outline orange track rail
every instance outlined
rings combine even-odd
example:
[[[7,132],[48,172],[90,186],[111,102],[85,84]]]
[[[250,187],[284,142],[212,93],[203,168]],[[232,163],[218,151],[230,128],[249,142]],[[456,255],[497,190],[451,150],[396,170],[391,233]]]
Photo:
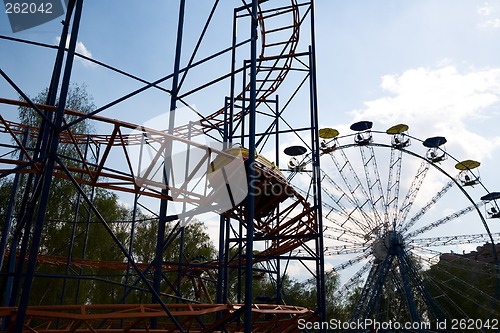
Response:
[[[114,304],[112,305],[76,305],[54,306],[32,306],[28,308],[24,332],[48,333],[77,332],[131,332],[179,332],[160,306],[152,304]],[[244,306],[240,305],[208,304],[167,304],[168,309],[179,323],[190,332],[209,332],[220,331],[219,326],[223,325],[230,332],[243,332],[243,322],[238,321],[238,314]],[[252,317],[253,327],[252,332],[299,332],[299,320],[310,321],[315,319],[314,313],[307,308],[281,305],[256,304],[252,306],[253,319]],[[0,308],[0,317],[7,318],[13,323],[17,313],[16,308]],[[150,319],[158,319],[157,329],[150,329]],[[199,324],[201,319],[205,325]],[[8,333],[10,327],[6,327]]]

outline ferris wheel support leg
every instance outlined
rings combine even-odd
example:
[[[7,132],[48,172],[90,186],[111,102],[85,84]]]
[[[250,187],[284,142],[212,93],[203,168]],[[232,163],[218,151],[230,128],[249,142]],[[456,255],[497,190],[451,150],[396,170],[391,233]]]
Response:
[[[417,311],[415,301],[410,283],[408,274],[410,269],[407,265],[405,255],[402,249],[398,247],[397,256],[400,264],[401,276],[403,281],[403,285],[404,291],[408,306],[412,322],[419,322],[421,319]]]

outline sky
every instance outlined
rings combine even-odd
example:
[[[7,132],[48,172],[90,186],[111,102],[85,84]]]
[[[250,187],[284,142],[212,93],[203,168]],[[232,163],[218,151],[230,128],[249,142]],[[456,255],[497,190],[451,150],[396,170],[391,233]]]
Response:
[[[358,119],[367,118],[382,121],[387,125],[395,118],[410,125],[410,133],[422,138],[440,133],[450,140],[455,135],[466,154],[480,160],[493,159],[498,142],[494,122],[498,114],[499,69],[496,54],[497,49],[499,8],[498,4],[476,1],[443,2],[417,1],[373,3],[356,1],[339,6],[337,2],[328,2],[333,8],[326,10],[334,16],[328,22],[319,17],[318,31],[330,30],[331,42],[319,43],[318,57],[331,76],[330,80],[323,77],[320,96],[332,96],[328,104],[339,110],[340,114]]]
[[[473,159],[481,162],[480,173],[484,184],[491,192],[500,190],[500,179],[498,175],[500,136],[497,125],[500,117],[500,2],[476,0],[378,0],[317,0],[315,4],[316,16],[316,45],[319,118],[321,127],[334,127],[346,135],[350,124],[362,120],[374,121],[374,129],[383,131],[399,122],[409,124],[409,134],[421,139],[434,136],[445,136],[448,141],[446,150],[460,160]],[[112,0],[98,1],[86,0],[84,7],[77,52],[133,74],[147,80],[154,80],[172,72],[176,29],[177,1],[148,1],[146,5],[133,1]],[[0,40],[0,66],[29,96],[34,96],[48,85],[55,54],[54,50]],[[76,60],[72,78],[79,84],[85,84],[96,105],[101,106],[143,85],[86,61]],[[102,113],[103,116],[142,124],[168,111],[169,99],[165,93],[151,89]],[[214,23],[207,35],[208,42],[201,45],[200,57],[210,54],[231,42],[231,7],[242,5],[239,1],[224,0],[214,17]],[[0,34],[55,45],[58,41],[61,26],[58,19],[23,32],[12,33],[5,12],[0,12]],[[184,34],[184,45],[192,50],[197,37],[193,31],[200,31],[211,5],[210,1],[188,0],[186,11],[186,30]],[[206,115],[220,107],[227,90],[226,86],[207,89],[208,93],[189,102]],[[186,85],[190,86],[229,71],[227,58],[222,57],[220,63],[202,68]],[[17,99],[17,94],[4,80],[0,80],[0,97]],[[238,26],[240,37],[245,35],[245,27]]]
[[[494,120],[498,115],[499,67],[497,54],[500,25],[500,3],[467,0],[453,1],[374,1],[316,1],[316,34],[320,122],[326,126],[340,126],[362,119],[373,120],[386,126],[391,124],[390,119],[408,123],[411,134],[421,138],[440,133],[448,138],[456,135],[461,143],[457,146],[473,158],[490,160],[494,158],[495,150],[499,143]],[[132,9],[128,6],[116,6],[116,1],[101,2],[98,7],[89,0],[85,5],[77,51],[150,81],[170,71],[173,65],[173,41],[175,41],[176,5],[163,1],[153,1],[149,7]],[[1,41],[0,66],[31,96],[46,88],[55,51]],[[77,61],[73,75],[74,81],[86,84],[98,107],[141,85],[84,61]],[[143,98],[134,99],[134,103],[147,112],[137,112],[127,105],[116,109],[124,119],[141,123],[162,111],[169,99],[148,92]],[[0,32],[5,35],[33,40],[49,44],[57,44],[60,25],[58,20],[15,34],[11,32],[5,13],[1,13]],[[184,37],[184,45],[192,45],[196,37],[189,34],[189,28],[194,30],[203,24],[189,18],[210,8],[208,1],[202,9],[196,8],[188,1],[187,14],[188,30]],[[217,39],[225,39],[219,35],[228,23],[223,20],[224,9],[215,16]],[[13,92],[2,82],[3,96],[13,96]],[[228,7],[240,2],[227,0]],[[202,52],[212,46],[202,45]]]

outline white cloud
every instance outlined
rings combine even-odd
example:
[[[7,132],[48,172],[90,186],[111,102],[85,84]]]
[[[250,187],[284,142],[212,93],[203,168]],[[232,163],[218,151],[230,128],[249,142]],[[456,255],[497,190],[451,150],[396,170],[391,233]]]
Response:
[[[76,48],[76,52],[81,54],[89,58],[92,58],[92,54],[91,53],[85,46],[82,42],[77,42]]]
[[[480,15],[485,16],[489,16],[491,13],[493,8],[486,2],[480,7],[478,7],[477,12]]]
[[[492,17],[494,13],[499,11],[500,10],[500,6],[497,2],[492,5],[487,2],[485,2],[482,6],[478,7],[477,12],[479,15],[483,17],[479,23],[479,27],[484,28],[500,28],[500,18],[496,17]]]
[[[479,160],[492,157],[494,149],[500,147],[500,138],[495,130],[488,134],[484,129],[489,126],[499,114],[500,102],[500,68],[491,68],[463,73],[458,71],[456,67],[451,65],[435,69],[423,68],[410,69],[399,75],[386,75],[382,77],[381,87],[388,95],[365,103],[365,108],[353,111],[354,121],[361,120],[373,120],[387,126],[391,126],[397,123],[407,123],[410,127],[410,134],[423,138],[440,135],[446,137],[450,145],[454,145],[453,151],[460,155]]]
[[[85,45],[81,42],[77,41],[75,52],[80,54],[89,58],[92,58],[92,54]],[[84,59],[79,57],[76,57],[84,66],[89,67],[93,67],[97,66],[95,64]],[[66,41],[66,48],[70,47],[69,46],[69,39],[70,41],[69,35]],[[60,37],[56,37],[56,43],[59,44],[61,38]]]
[[[487,28],[500,28],[500,20],[499,18],[495,18],[495,19],[484,21],[481,26]]]

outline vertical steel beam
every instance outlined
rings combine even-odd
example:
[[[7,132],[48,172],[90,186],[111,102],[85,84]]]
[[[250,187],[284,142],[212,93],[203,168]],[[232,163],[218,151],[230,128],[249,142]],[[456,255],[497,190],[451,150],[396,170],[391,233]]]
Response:
[[[182,295],[181,286],[182,288],[182,276],[184,272],[183,267],[184,254],[185,238],[185,227],[181,225],[180,230],[179,252],[178,270],[177,275],[177,288],[178,296],[180,296],[176,299],[176,303],[179,303],[181,299]]]
[[[0,245],[0,271],[2,271],[3,262],[6,250],[8,238],[10,232],[17,193],[21,174],[16,173],[13,182],[8,206]],[[4,306],[8,306],[12,295],[13,278],[15,266],[15,260],[18,242],[13,238],[11,245],[9,259],[9,265],[5,279],[6,280],[4,285],[0,290],[0,295],[4,294]],[[30,129],[28,125],[25,132],[22,144],[25,147],[29,137]],[[5,330],[9,320],[5,318],[1,321],[0,328],[1,330]],[[19,159],[20,161],[24,159],[24,154],[22,149],[19,154]]]
[[[2,236],[0,242],[0,271],[2,271],[3,263],[6,250],[7,246],[8,237],[10,232],[17,194],[21,174],[16,173],[12,185],[11,194],[9,200],[8,206],[6,211],[6,215],[4,225],[2,232]],[[28,126],[25,131],[22,143],[23,147],[26,147],[29,135],[30,128]],[[18,160],[21,161],[24,159],[24,153],[22,149],[20,149]],[[11,248],[11,251],[17,251],[17,248]]]
[[[29,238],[35,207],[36,202],[40,193],[40,187],[38,186],[40,181],[40,175],[30,174],[26,182],[20,208],[20,215],[13,240],[13,245],[16,249],[23,236],[22,232],[24,228],[24,237],[21,243],[16,271],[12,284],[13,284],[11,297],[9,301],[9,306],[14,306],[17,302],[18,291],[20,287]],[[46,105],[55,105],[56,98],[64,59],[66,43],[71,19],[74,7],[75,0],[71,0],[68,6],[59,44],[48,93],[46,101]],[[39,134],[35,145],[33,159],[38,158],[41,152],[44,152],[48,141],[50,131],[50,127],[46,119],[52,120],[53,116],[52,112],[45,110],[44,113],[45,118],[42,121],[39,130]],[[15,267],[15,260],[16,256],[14,253],[11,257],[10,267]]]
[[[139,199],[140,195],[137,193],[135,193],[134,198],[133,212],[132,221],[131,233],[129,243],[129,256],[133,257],[134,244],[135,236],[135,227],[139,203]],[[127,268],[125,282],[124,294],[122,299],[119,303],[126,303],[126,299],[131,289],[129,285],[129,280],[131,268],[131,262],[129,259],[127,262]],[[142,160],[144,152],[144,149],[146,134],[143,133],[141,136],[141,141],[139,155],[139,160],[137,168],[137,175],[140,175],[142,168]]]
[[[276,114],[275,123],[275,161],[276,167],[279,171],[280,164],[279,162],[280,154],[280,134],[279,130],[280,130],[279,124],[280,120],[280,115],[279,98],[276,94],[275,107],[275,116]],[[282,301],[282,294],[281,289],[282,289],[281,266],[281,259],[277,258],[276,261],[276,303],[281,305]],[[276,223],[279,231],[280,219],[280,208],[278,205],[276,215],[277,218]]]
[[[41,188],[40,199],[34,228],[31,243],[29,260],[19,304],[19,310],[14,327],[14,331],[21,332],[24,326],[24,322],[34,275],[36,263],[36,259],[39,249],[48,203],[52,181],[52,176],[55,166],[55,158],[58,149],[60,136],[60,129],[63,122],[64,112],[70,81],[78,34],[83,4],[83,0],[76,0],[75,7],[74,19],[71,32],[70,42],[67,55],[59,99],[59,103],[55,114],[54,123],[55,130],[51,131],[47,157],[40,184]]]
[[[236,54],[237,32],[237,12],[236,8],[233,12],[233,20],[232,39],[231,62],[231,76],[230,81],[229,114],[229,119],[233,119],[234,113],[235,98],[236,66]],[[227,140],[231,145],[233,141],[233,136],[234,126],[233,121],[229,121],[227,125],[228,127],[228,132]]]
[[[244,333],[250,333],[252,330],[252,311],[253,295],[252,290],[253,274],[252,270],[253,262],[254,212],[255,196],[255,190],[252,185],[256,177],[255,170],[255,160],[256,108],[256,93],[257,60],[258,16],[258,0],[252,0],[251,17],[251,27],[250,82],[249,120],[249,156],[248,160],[249,166],[248,171],[249,175],[249,191],[247,203],[247,214],[246,218],[247,224],[247,229],[245,255],[245,295],[244,326]]]
[[[81,258],[86,259],[90,227],[92,215],[93,214],[90,205],[88,205],[87,212],[86,223],[84,235],[83,245],[81,254]],[[78,279],[76,291],[75,296],[75,304],[79,304],[80,290],[82,279]],[[96,165],[99,163],[100,153],[101,147],[100,149],[100,144],[96,144],[96,149],[93,155]],[[96,191],[96,187],[92,187],[89,199],[90,203],[94,202]],[[79,271],[79,275],[82,275],[83,271],[83,266],[80,266]],[[81,198],[81,193],[79,193]]]
[[[139,200],[139,194],[136,193],[134,196],[134,201],[132,213],[132,223],[130,233],[129,245],[128,250],[129,257],[132,258],[134,249],[135,231]],[[122,300],[119,302],[125,304],[127,303],[126,299],[128,295],[130,289],[129,282],[131,267],[131,261],[129,258],[127,261],[127,269],[126,269],[124,293]]]
[[[219,222],[220,226],[219,227],[219,239],[218,256],[217,279],[216,302],[218,304],[226,303],[225,302],[223,293],[225,281],[224,267],[228,264],[224,261],[225,257],[224,253],[225,251],[225,238],[224,240],[225,232],[225,223],[226,225],[225,219],[227,218],[220,214]]]
[[[324,242],[323,233],[322,210],[321,181],[319,129],[317,96],[316,67],[315,29],[315,19],[314,0],[311,0],[310,4],[311,8],[311,44],[309,48],[310,56],[310,82],[311,118],[312,156],[312,162],[313,172],[312,174],[314,203],[315,207],[317,228],[316,253],[318,255],[316,272],[317,276],[317,305],[321,322],[326,322],[326,303],[325,296],[326,292],[325,281],[324,256]]]
[[[231,57],[230,96],[225,98],[224,111],[224,125],[223,140],[224,148],[228,148],[232,145],[234,137],[234,125],[231,119],[233,119],[235,104],[236,67],[236,54],[238,9],[233,9],[232,34]],[[219,242],[219,253],[218,257],[219,263],[218,268],[217,295],[216,299],[219,304],[228,302],[229,270],[228,266],[229,262],[230,236],[231,222],[230,218],[221,215],[220,219]],[[240,284],[238,283],[237,299],[240,299]],[[239,273],[241,272],[241,266],[239,263]],[[240,281],[240,273],[237,280]]]
[[[168,129],[168,133],[172,134],[174,130],[175,120],[175,112],[178,95],[178,91],[180,68],[182,45],[183,31],[185,11],[185,0],[180,0],[179,8],[177,34],[175,60],[174,58],[174,68],[172,80],[172,85],[170,101],[170,108]],[[159,221],[157,240],[155,255],[155,266],[153,286],[155,291],[159,296],[161,286],[164,245],[166,232],[166,226],[168,214],[168,200],[162,199],[160,204]],[[165,188],[161,192],[167,196],[169,192],[169,187],[168,178],[170,173],[171,161],[172,143],[170,139],[166,139],[168,140],[166,145],[165,152],[164,169],[163,167]],[[158,303],[162,301],[153,295],[152,303]],[[156,328],[157,320],[153,318],[152,323],[152,328]]]
[[[225,266],[227,265],[227,261],[225,261],[225,242],[226,244],[225,235],[226,217],[221,214],[219,220],[219,238],[218,257],[217,278],[216,299],[216,303],[219,304],[226,303],[224,296],[224,284],[226,283],[225,278]],[[233,107],[233,99],[226,97],[224,105],[224,120],[223,143],[223,149],[230,147],[230,143],[232,135],[229,126],[232,122],[228,120],[231,119],[231,115],[230,108]],[[231,80],[235,80],[233,79],[234,73],[233,72]],[[234,27],[233,29],[233,38],[234,36]],[[220,318],[220,314],[218,314],[218,318]],[[234,39],[233,41],[233,48],[234,46]]]
[[[174,127],[174,117],[178,93],[179,72],[181,56],[185,5],[185,0],[181,0],[179,10],[176,50],[175,58],[170,103],[170,112],[168,130],[169,134],[173,133]],[[160,206],[159,219],[159,226],[155,258],[156,264],[155,263],[154,286],[156,291],[159,292],[162,275],[162,269],[163,246],[165,239],[165,234],[167,219],[167,213],[168,201],[162,199]],[[168,179],[170,171],[170,165],[171,161],[168,157],[171,152],[171,147],[172,143],[171,142],[166,145],[165,157],[166,156],[164,168],[164,179],[166,187],[162,192],[167,196],[169,192],[168,185]],[[154,299],[153,302],[157,302]]]
[[[81,194],[77,192],[77,196],[75,202],[75,208],[69,244],[68,255],[65,268],[65,272],[63,282],[63,286],[61,291],[60,302],[61,305],[64,304],[64,300],[66,292],[67,284],[67,279],[69,271],[73,256],[74,245],[76,234],[76,230],[78,223],[78,217],[80,213]],[[87,136],[83,157],[84,161],[86,161],[90,143],[90,138],[91,137]],[[82,173],[80,173],[80,177],[83,177],[85,175]],[[82,168],[85,167],[82,160]]]

